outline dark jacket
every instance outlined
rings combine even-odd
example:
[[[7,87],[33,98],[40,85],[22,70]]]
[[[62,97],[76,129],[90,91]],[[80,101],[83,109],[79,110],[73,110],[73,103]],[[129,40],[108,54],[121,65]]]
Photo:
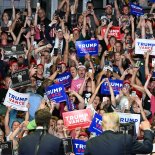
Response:
[[[133,136],[116,133],[112,131],[103,131],[105,132],[101,135],[97,137],[91,139],[87,141],[86,146],[85,155],[129,155],[141,153],[144,154],[149,153],[152,151],[153,147],[153,141],[154,135],[151,131],[147,130],[145,131],[144,132],[144,140],[142,144],[131,137]]]
[[[37,151],[36,147],[39,143],[40,140],[40,146],[38,150],[38,154],[36,155],[64,155],[63,146],[62,140],[54,136],[47,133],[46,135],[41,135],[42,130],[36,130],[35,132],[23,138],[19,143],[19,155],[35,155],[36,149]]]

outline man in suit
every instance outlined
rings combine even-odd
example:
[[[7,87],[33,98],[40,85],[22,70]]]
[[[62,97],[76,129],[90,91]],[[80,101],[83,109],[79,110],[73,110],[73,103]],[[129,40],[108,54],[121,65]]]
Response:
[[[99,136],[91,139],[87,141],[86,146],[85,155],[129,155],[138,154],[143,153],[141,154],[146,154],[151,152],[153,147],[153,141],[154,135],[150,129],[150,123],[147,121],[145,121],[140,124],[140,128],[144,131],[144,139],[143,143],[140,143],[134,139],[129,135],[117,133],[116,131],[118,131],[119,127],[119,118],[118,114],[114,112],[115,113],[105,113],[103,116],[103,128],[105,131]]]
[[[35,114],[35,120],[37,127],[35,132],[25,137],[20,141],[19,146],[19,155],[64,155],[63,145],[62,140],[54,136],[47,133],[46,129],[48,129],[49,124],[51,117],[51,116],[50,112],[44,109],[40,109],[42,110],[38,110]]]

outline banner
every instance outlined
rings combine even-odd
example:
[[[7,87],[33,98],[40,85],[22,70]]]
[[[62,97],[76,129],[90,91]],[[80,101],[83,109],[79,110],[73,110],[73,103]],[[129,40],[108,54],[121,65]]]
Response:
[[[134,15],[139,16],[144,15],[144,11],[142,7],[138,5],[136,5],[132,3],[130,3],[130,13]]]
[[[77,54],[79,57],[83,57],[87,54],[94,55],[98,55],[98,40],[87,40],[83,41],[76,41],[76,46]]]
[[[64,72],[66,73],[58,74],[54,82],[57,84],[63,84],[65,88],[67,88],[71,86],[71,78],[72,80],[70,72]]]
[[[63,115],[64,125],[65,126],[69,129],[67,130],[72,130],[78,127],[87,128],[90,126],[91,120],[91,113],[89,109],[85,109],[83,110],[78,110],[69,112],[65,112],[61,115]]]
[[[109,31],[108,35],[108,39],[109,38],[112,36],[116,37],[117,40],[121,40],[122,38],[122,34],[120,32],[120,27],[118,26],[112,26]],[[102,27],[101,30],[101,35],[104,37],[107,27]]]
[[[29,69],[27,68],[25,69],[19,70],[11,75],[12,85],[11,83],[11,88],[16,88],[26,86],[31,84],[31,82],[29,76]]]
[[[84,155],[84,154],[86,147],[86,142],[82,140],[74,139],[71,141],[73,142],[73,146],[74,154],[77,155]]]
[[[143,53],[150,51],[148,50],[152,50],[151,55],[155,55],[155,41],[154,40],[146,39],[136,39],[135,42],[135,54],[145,54]]]
[[[50,86],[49,85],[46,89],[45,87],[45,91],[47,95],[48,99],[49,99],[56,102],[57,103],[59,103],[63,101],[66,101],[66,96],[65,89],[63,85],[64,84],[55,84]]]
[[[113,89],[115,95],[119,94],[119,91],[122,89],[123,85],[123,81],[121,80],[115,80],[109,79],[109,81]],[[107,82],[104,82],[101,86],[101,94],[111,95],[110,94],[110,92],[109,87]]]
[[[126,113],[118,113],[118,114],[120,118],[120,123],[135,123],[136,130],[136,134],[138,134],[139,130],[140,120],[140,114],[136,114]]]
[[[16,55],[20,55],[23,54],[21,55],[25,54],[24,49],[24,47],[20,45],[15,46],[15,45],[11,46],[7,46],[3,47],[4,52],[5,51],[4,55],[8,57],[11,56]]]
[[[7,93],[4,101],[4,105],[9,106],[13,109],[15,109],[21,111],[28,111],[28,108],[26,107],[28,103],[29,99],[29,94],[19,93],[10,88],[9,89]]]
[[[13,151],[12,142],[10,141],[6,142],[1,142],[0,145],[0,149],[2,150],[0,154],[3,155],[13,155]]]
[[[97,136],[98,135],[99,135],[103,133],[102,126],[102,116],[96,113],[95,112],[94,119],[93,117],[92,122],[88,130],[91,132],[95,132]]]

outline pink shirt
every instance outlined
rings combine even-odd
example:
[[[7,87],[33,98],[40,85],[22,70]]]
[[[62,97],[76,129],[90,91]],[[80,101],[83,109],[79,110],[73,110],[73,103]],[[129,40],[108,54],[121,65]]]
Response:
[[[79,79],[73,79],[71,83],[71,90],[73,90],[77,92],[79,92],[79,90],[84,81],[84,79],[77,78]]]
[[[155,111],[155,96],[152,95],[151,98],[151,107],[152,117],[154,115]]]

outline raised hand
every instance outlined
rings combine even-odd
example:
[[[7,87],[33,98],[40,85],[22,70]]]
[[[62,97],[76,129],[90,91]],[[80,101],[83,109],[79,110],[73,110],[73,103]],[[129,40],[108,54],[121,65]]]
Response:
[[[110,28],[113,26],[113,22],[110,22],[108,25],[109,29]]]

